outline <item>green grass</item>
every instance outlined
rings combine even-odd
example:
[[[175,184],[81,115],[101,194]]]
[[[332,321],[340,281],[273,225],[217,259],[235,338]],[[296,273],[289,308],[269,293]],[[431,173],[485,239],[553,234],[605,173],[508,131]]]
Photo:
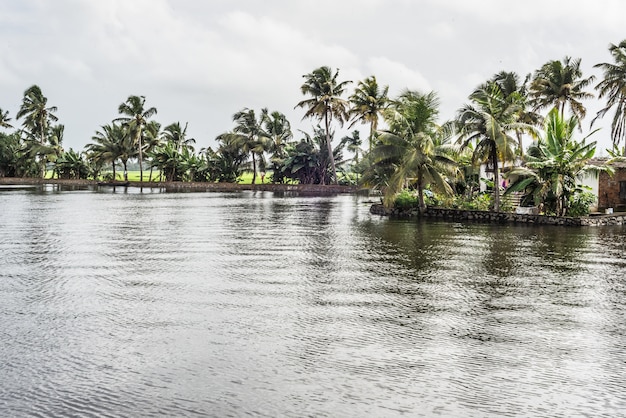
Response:
[[[239,184],[251,184],[253,175],[252,172],[244,172],[240,178]],[[139,170],[129,170],[128,173],[128,180],[131,181],[136,182],[140,181],[140,174]],[[159,181],[159,172],[155,170],[152,174],[152,181]],[[123,171],[116,171],[116,180],[121,181],[123,180]],[[149,169],[148,171],[144,170],[143,175],[143,181],[148,181],[150,174]],[[46,178],[52,178],[53,171],[49,170],[46,174]],[[256,179],[256,183],[259,184],[261,183],[261,176],[257,173]],[[109,172],[102,172],[101,177],[107,174],[111,174],[110,170]],[[269,172],[265,179],[266,184],[269,180]]]

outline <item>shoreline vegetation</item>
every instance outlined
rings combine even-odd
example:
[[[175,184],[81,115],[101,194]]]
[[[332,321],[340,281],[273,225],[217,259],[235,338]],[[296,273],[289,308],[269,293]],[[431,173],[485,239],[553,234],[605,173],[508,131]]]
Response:
[[[572,226],[615,226],[626,225],[626,213],[600,214],[573,217],[567,216],[520,214],[512,212],[497,212],[486,210],[471,210],[434,207],[428,207],[423,213],[418,207],[406,208],[391,208],[379,203],[373,203],[370,208],[370,213],[381,216],[400,218],[420,218],[437,219],[458,222],[472,222],[498,224],[518,224],[531,226],[535,225]],[[156,188],[174,191],[220,192],[261,191],[266,191],[278,193],[295,193],[314,196],[324,196],[342,194],[359,194],[370,195],[370,190],[354,186],[299,184],[274,184],[270,183],[260,184],[185,182],[148,182],[130,181],[127,185],[107,184],[93,180],[73,179],[10,178],[9,178],[0,176],[0,186],[28,186],[57,185],[72,187],[90,186],[97,187],[110,187],[123,188],[127,187],[144,188]]]
[[[310,131],[293,132],[288,118],[278,110],[243,108],[232,115],[232,128],[214,138],[218,146],[196,149],[196,139],[187,136],[187,123],[174,122],[164,126],[156,120],[157,108],[147,106],[145,96],[131,95],[118,106],[118,116],[97,130],[82,152],[63,149],[64,125],[58,123],[57,111],[36,84],[26,90],[15,119],[22,128],[13,127],[8,111],[0,110],[0,128],[11,133],[0,132],[0,177],[42,178],[40,183],[55,183],[48,176],[64,179],[93,179],[83,184],[155,187],[197,190],[301,190],[311,193],[343,193],[365,188],[380,191],[385,210],[415,206],[420,214],[437,207],[493,212],[496,218],[519,207],[532,208],[547,216],[578,218],[588,215],[592,207],[604,209],[585,180],[602,173],[613,177],[617,164],[626,163],[626,54],[626,40],[608,47],[614,63],[606,62],[593,66],[602,70],[602,77],[594,87],[595,76],[583,76],[580,57],[549,61],[525,77],[510,71],[500,71],[477,86],[451,120],[440,121],[438,93],[404,89],[395,97],[389,97],[389,85],[379,85],[374,74],[356,83],[339,78],[339,70],[324,65],[304,75],[300,91],[305,98],[296,104],[313,123]],[[609,159],[595,159],[597,142],[589,139],[595,132],[592,122],[614,112],[610,136],[613,143]],[[586,129],[582,129],[586,111],[582,101],[596,97],[607,101]],[[340,139],[334,137],[336,126],[351,128],[358,124],[370,127],[367,139],[361,138],[359,129]],[[139,182],[128,174],[137,165]],[[162,182],[144,182],[153,179],[156,172]],[[249,172],[251,185],[241,176]]]
[[[257,191],[284,192],[296,192],[310,194],[328,195],[329,194],[352,194],[367,189],[362,189],[356,186],[332,185],[306,184],[286,184],[264,183],[249,184],[217,182],[213,183],[203,182],[192,182],[166,181],[158,182],[154,181],[150,182],[146,181],[129,181],[127,185],[117,182],[108,184],[102,181],[79,179],[22,178],[16,177],[0,177],[0,185],[29,186],[35,186],[48,184],[70,186],[126,187],[149,188],[160,188],[168,190],[183,190],[229,192],[244,191],[248,190]]]

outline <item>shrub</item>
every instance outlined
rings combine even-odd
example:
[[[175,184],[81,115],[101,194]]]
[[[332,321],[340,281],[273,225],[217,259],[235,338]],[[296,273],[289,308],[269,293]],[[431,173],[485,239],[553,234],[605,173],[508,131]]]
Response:
[[[580,192],[572,195],[569,200],[569,207],[567,213],[568,216],[576,217],[581,216],[585,216],[589,214],[590,205],[596,202],[596,196],[591,192]]]
[[[409,190],[405,189],[396,195],[394,202],[394,207],[402,209],[405,209],[419,206],[419,200],[417,194]]]

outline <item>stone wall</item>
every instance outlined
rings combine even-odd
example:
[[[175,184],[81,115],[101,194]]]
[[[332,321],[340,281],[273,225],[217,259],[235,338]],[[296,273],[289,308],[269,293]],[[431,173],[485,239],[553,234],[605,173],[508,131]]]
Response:
[[[618,225],[626,225],[626,213],[609,215],[603,215],[580,217],[562,217],[542,215],[520,214],[505,212],[496,212],[450,209],[429,207],[422,216],[429,218],[458,221],[493,223],[506,224],[504,223],[547,225],[572,226],[595,226]],[[370,213],[384,216],[407,217],[411,217],[420,216],[419,210],[415,208],[407,209],[400,209],[386,208],[380,204],[376,204],[370,207]]]

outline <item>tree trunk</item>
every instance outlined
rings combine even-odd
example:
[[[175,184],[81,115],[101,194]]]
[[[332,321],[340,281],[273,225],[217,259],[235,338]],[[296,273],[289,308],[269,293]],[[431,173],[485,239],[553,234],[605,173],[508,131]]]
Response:
[[[143,182],[143,174],[142,161],[143,157],[142,152],[142,138],[141,131],[139,128],[138,141],[138,156],[140,172],[140,182]]]
[[[255,184],[256,178],[256,162],[255,153],[253,152],[251,152],[252,156],[253,167],[253,171],[252,184]]]
[[[495,147],[494,147],[491,153],[491,158],[493,163],[494,171],[494,209],[495,213],[500,211],[500,197],[499,182],[500,178],[499,173],[498,158],[497,153]]]
[[[325,114],[325,121],[326,135],[327,145],[329,157],[331,164],[331,175],[333,176],[332,183],[338,184],[338,180],[337,180],[335,163],[330,136],[329,127],[330,123],[328,115],[328,111]]]
[[[517,136],[519,149],[519,153],[520,157],[523,157],[524,155],[523,144],[522,133],[520,132],[516,132]]]
[[[418,188],[418,192],[419,210],[420,214],[424,214],[426,210],[426,205],[424,200],[423,185],[422,176],[420,175],[418,179],[418,183],[417,184]]]
[[[113,177],[113,181],[117,180],[116,179],[116,176],[115,161],[112,162]]]

